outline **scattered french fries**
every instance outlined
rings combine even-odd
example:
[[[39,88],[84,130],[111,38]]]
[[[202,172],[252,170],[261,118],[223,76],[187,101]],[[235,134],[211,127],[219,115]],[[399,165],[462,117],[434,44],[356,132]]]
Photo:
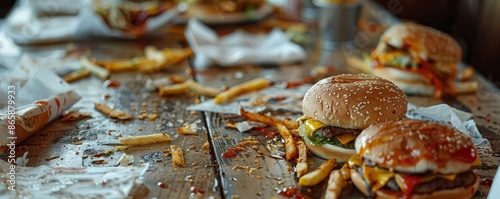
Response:
[[[109,117],[114,119],[127,120],[131,120],[132,118],[132,116],[131,116],[126,113],[119,110],[114,109],[110,107],[105,104],[99,103],[95,103],[95,109],[99,111],[105,115]]]
[[[220,93],[220,90],[215,88],[205,86],[198,83],[191,79],[190,79],[185,82],[188,84],[188,88],[192,91],[199,94],[210,97],[213,97]]]
[[[67,83],[71,83],[76,81],[90,76],[91,74],[91,72],[87,70],[78,70],[64,76],[63,78]]]
[[[296,129],[299,127],[299,123],[295,121],[284,119],[286,120],[283,120],[265,115],[263,114],[248,112],[246,111],[242,108],[240,108],[240,115],[246,119],[247,120],[263,123],[268,125],[273,126],[278,122],[282,123],[289,129]]]
[[[257,78],[252,80],[251,80],[231,87],[227,90],[220,93],[215,96],[214,102],[217,104],[227,103],[228,102],[240,95],[252,92],[258,91],[267,87],[271,84],[271,82],[265,78]]]
[[[295,141],[292,135],[291,135],[289,131],[284,124],[280,122],[276,122],[275,125],[275,126],[278,130],[278,131],[281,136],[285,141],[285,157],[287,161],[291,161],[295,159],[297,157],[298,151]]]
[[[216,95],[220,92],[219,89],[214,88],[210,87],[204,86],[198,83],[191,79],[188,80],[184,82],[165,86],[159,88],[160,92],[160,95],[164,96],[169,95],[174,95],[183,94],[189,91],[199,94],[206,95],[204,96],[212,97]]]
[[[298,186],[309,187],[314,186],[318,184],[322,181],[327,178],[330,173],[333,169],[335,165],[336,161],[336,159],[329,159],[331,160],[327,160],[315,170],[306,174],[299,178]]]
[[[196,135],[197,133],[198,127],[196,123],[191,123],[191,124],[181,127],[177,129],[177,132],[183,135]]]
[[[287,161],[293,160],[297,157],[298,151],[295,141],[286,124],[289,123],[290,127],[295,127],[290,123],[296,123],[289,120],[282,120],[275,118],[262,114],[248,112],[241,108],[240,107],[240,112],[241,116],[248,120],[253,121],[260,122],[271,126],[275,126],[281,136],[285,141],[285,157]]]
[[[340,172],[342,176],[345,181],[348,180],[352,179],[351,178],[351,173],[348,163],[345,163],[341,169],[340,168]]]
[[[193,53],[191,48],[177,49],[166,48],[161,50],[156,49],[156,47],[152,46],[146,46],[145,51],[146,59],[153,60],[157,63],[153,65],[148,65],[143,67],[139,67],[138,70],[142,72],[152,72],[160,70],[170,65],[178,63],[190,57]]]
[[[183,94],[187,92],[189,88],[189,86],[186,82],[182,83],[176,84],[164,86],[159,88],[159,94],[162,96],[174,95]]]
[[[307,154],[307,150],[306,146],[303,141],[299,141],[301,140],[297,141],[298,155],[296,167],[297,177],[299,178],[305,174],[307,173],[308,169]]]
[[[182,149],[183,148],[178,147],[174,145],[171,145],[170,148],[171,148],[172,156],[172,163],[179,166],[184,167],[185,165]]]
[[[119,138],[119,141],[123,144],[131,146],[139,145],[143,145],[156,143],[163,142],[167,142],[171,141],[171,139],[169,135],[164,133],[158,133],[154,134],[134,136],[123,137]]]
[[[156,65],[156,61],[154,60],[148,59],[145,57],[135,57],[131,59],[104,60],[98,60],[97,59],[96,64],[104,67],[112,72],[117,72],[135,70],[142,68],[149,67]]]
[[[341,170],[335,170],[330,173],[330,174],[327,186],[324,197],[324,199],[339,199],[342,192],[343,187],[345,186],[344,184],[345,182],[340,171]]]
[[[83,66],[83,68],[89,71],[101,79],[107,79],[110,77],[111,73],[108,69],[101,67],[95,63],[96,62],[92,60],[87,57],[82,57],[80,60]]]

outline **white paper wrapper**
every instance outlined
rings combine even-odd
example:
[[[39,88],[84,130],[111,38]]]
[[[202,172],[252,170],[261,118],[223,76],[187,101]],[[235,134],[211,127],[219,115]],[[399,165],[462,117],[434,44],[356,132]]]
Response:
[[[77,102],[81,97],[74,89],[58,76],[52,72],[37,64],[34,60],[25,55],[21,60],[19,64],[10,74],[11,79],[2,79],[0,85],[6,88],[11,85],[15,86],[14,92],[15,104],[11,104],[9,109],[7,105],[4,110],[0,110],[0,154],[4,152],[9,147],[6,145],[14,141],[16,145],[58,117],[67,109]],[[15,134],[10,134],[12,126],[12,118],[15,122]],[[13,111],[12,107],[15,107],[15,115],[9,114],[7,110]],[[4,96],[8,96],[8,93],[0,93]]]
[[[221,66],[230,66],[246,64],[286,64],[301,61],[305,58],[306,54],[302,47],[290,41],[286,34],[279,29],[275,29],[266,35],[258,35],[249,33],[242,31],[237,31],[231,34],[219,38],[215,31],[209,28],[196,19],[190,19],[185,33],[186,39],[195,53],[194,68],[205,68],[215,63]]]
[[[272,86],[257,92],[252,93],[241,96],[235,99],[231,102],[222,104],[215,104],[213,99],[207,100],[199,104],[192,105],[186,108],[188,110],[202,111],[228,114],[239,114],[240,107],[243,107],[246,111],[255,112],[259,112],[265,110],[285,110],[293,112],[298,113],[302,112],[301,105],[303,97],[305,93],[312,85],[306,84],[299,87],[291,89],[285,89],[278,86]],[[253,106],[249,104],[250,99],[256,95],[264,97],[270,99],[264,105],[260,106]],[[278,101],[273,99],[277,98],[281,99]]]
[[[491,147],[489,141],[482,136],[478,130],[474,121],[474,120],[470,118],[474,115],[457,109],[445,104],[441,104],[428,107],[418,107],[410,103],[408,107],[407,117],[415,119],[422,120],[437,122],[446,125],[451,125],[460,131],[468,135],[472,140],[477,148],[483,152],[487,152],[491,151]]]
[[[82,39],[89,36],[128,38],[134,38],[138,37],[119,30],[110,28],[99,15],[95,13],[92,7],[92,0],[79,1],[63,0],[39,1],[41,0],[23,0],[18,7],[15,8],[6,20],[6,34],[12,38],[17,44],[33,44]],[[177,16],[186,10],[186,4],[179,4],[179,6],[175,7],[147,20],[146,31],[146,36],[158,29],[171,22]],[[52,16],[49,12],[75,14],[71,15]],[[50,17],[37,17],[41,14],[48,12]],[[104,2],[120,2],[117,0],[101,0]]]
[[[9,181],[10,164],[0,159],[1,180],[0,183],[0,198],[23,198],[27,199],[46,198],[115,198],[125,198],[129,197],[137,186],[141,185],[139,178],[144,174],[148,167],[148,164],[128,167],[98,167],[76,168],[54,168],[43,165],[38,167],[23,167],[19,166],[15,167],[15,192],[8,189]]]

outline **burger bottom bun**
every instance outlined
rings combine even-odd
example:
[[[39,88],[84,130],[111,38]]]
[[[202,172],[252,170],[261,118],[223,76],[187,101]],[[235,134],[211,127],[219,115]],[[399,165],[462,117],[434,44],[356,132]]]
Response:
[[[421,75],[417,73],[405,71],[393,68],[387,67],[380,67],[378,68],[374,68],[373,71],[374,74],[382,78],[389,80],[395,84],[408,95],[432,96],[435,92],[434,86],[430,83],[426,82],[425,78]]]
[[[476,180],[474,184],[468,187],[459,187],[459,188],[435,191],[430,194],[423,194],[425,195],[417,194],[413,194],[410,199],[440,199],[444,198],[457,199],[468,199],[472,197],[478,188],[479,184],[478,176],[477,175],[477,171],[474,172],[476,176]],[[354,184],[363,194],[368,195],[368,191],[365,182],[359,173],[355,169],[351,169],[351,179]],[[375,194],[376,198],[389,199],[395,199],[402,198],[398,195],[378,190]]]
[[[319,145],[315,145],[313,146],[306,141],[303,143],[305,143],[307,147],[312,153],[321,158],[326,159],[336,159],[337,162],[341,162],[344,163],[348,161],[351,156],[355,154],[355,149],[347,149],[328,144]]]
[[[431,96],[435,93],[435,89],[433,85],[426,80],[421,74],[413,72],[409,72],[389,67],[379,67],[373,69],[373,73],[378,76],[382,78],[386,79],[392,82],[398,86],[402,90],[409,95]],[[477,91],[478,85],[476,81],[465,81],[467,82],[454,81],[453,86],[456,94],[462,94],[473,93]]]

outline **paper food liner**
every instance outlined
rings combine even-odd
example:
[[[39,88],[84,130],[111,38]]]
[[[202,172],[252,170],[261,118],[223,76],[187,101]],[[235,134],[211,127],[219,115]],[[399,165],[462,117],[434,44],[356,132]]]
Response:
[[[218,36],[216,32],[203,24],[198,20],[193,18],[189,20],[185,33],[186,38],[190,46],[195,53],[194,68],[205,68],[215,64],[222,66],[232,66],[246,64],[289,64],[304,60],[306,54],[302,47],[290,41],[284,32],[279,29],[274,29],[266,35],[262,35],[254,34],[243,31],[235,31],[234,33],[221,37]]]
[[[27,167],[15,166],[15,191],[9,190],[10,180],[8,173],[11,172],[11,165],[4,160],[0,160],[1,179],[0,188],[0,198],[24,198],[28,199],[43,198],[128,198],[137,187],[142,184],[140,177],[144,175],[148,167],[148,164],[126,167],[102,167],[68,168],[63,167],[59,168],[42,165],[37,167]]]
[[[100,15],[96,14],[93,9],[93,0],[79,1],[57,0],[53,1],[25,0],[20,2],[18,7],[13,10],[6,20],[5,26],[6,34],[12,38],[16,44],[33,44],[82,39],[91,36],[123,38],[131,39],[152,34],[160,28],[170,23],[173,19],[186,10],[186,4],[181,3],[157,16],[147,19],[144,35],[133,35],[125,31],[109,27]],[[69,13],[69,15],[42,17],[36,16],[41,12],[46,12]],[[120,2],[119,0],[100,0],[106,3]],[[76,10],[77,15],[72,15]],[[67,5],[72,4],[72,6]]]
[[[252,93],[241,96],[235,99],[230,102],[222,104],[216,104],[213,99],[209,99],[199,104],[191,105],[187,107],[187,110],[202,111],[219,113],[226,114],[239,114],[240,107],[243,107],[246,111],[255,112],[260,112],[266,110],[284,110],[296,113],[301,113],[302,111],[301,107],[302,99],[305,93],[312,85],[305,84],[299,87],[291,89],[286,89],[279,86],[272,86],[257,92]],[[256,96],[268,99],[268,100],[265,104],[258,106],[252,106],[250,103],[251,98]]]
[[[74,89],[58,76],[52,72],[37,64],[34,60],[27,56],[24,56],[16,68],[10,74],[13,79],[0,82],[1,86],[14,86],[15,100],[15,104],[6,105],[4,109],[0,111],[0,154],[9,148],[7,144],[13,143],[18,144],[34,133],[41,129],[56,118],[60,116],[63,112],[77,102],[82,97],[73,90]],[[10,96],[7,92],[1,96]],[[15,129],[11,131],[14,124]],[[11,112],[15,109],[14,114]]]

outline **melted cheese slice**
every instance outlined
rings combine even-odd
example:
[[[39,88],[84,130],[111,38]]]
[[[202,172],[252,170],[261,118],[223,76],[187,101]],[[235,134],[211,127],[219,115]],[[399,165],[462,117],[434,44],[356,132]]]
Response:
[[[307,131],[306,136],[311,137],[312,137],[312,133],[319,129],[324,127],[326,126],[328,126],[323,123],[319,121],[309,118],[310,119],[306,119],[304,123],[305,126]],[[357,136],[350,134],[344,134],[335,136],[343,145],[345,145],[355,139],[356,139]]]
[[[401,176],[400,175],[383,168],[377,167],[364,166],[362,161],[357,155],[353,155],[349,160],[348,163],[351,168],[355,165],[362,167],[362,171],[363,171],[362,175],[365,180],[371,185],[373,191],[376,192],[387,184],[392,178],[396,178],[396,182],[404,194],[407,191],[408,185],[404,184]],[[452,181],[456,179],[456,174],[444,174],[432,173],[420,177],[419,182],[420,183],[431,181],[436,178],[441,178],[446,179]]]

